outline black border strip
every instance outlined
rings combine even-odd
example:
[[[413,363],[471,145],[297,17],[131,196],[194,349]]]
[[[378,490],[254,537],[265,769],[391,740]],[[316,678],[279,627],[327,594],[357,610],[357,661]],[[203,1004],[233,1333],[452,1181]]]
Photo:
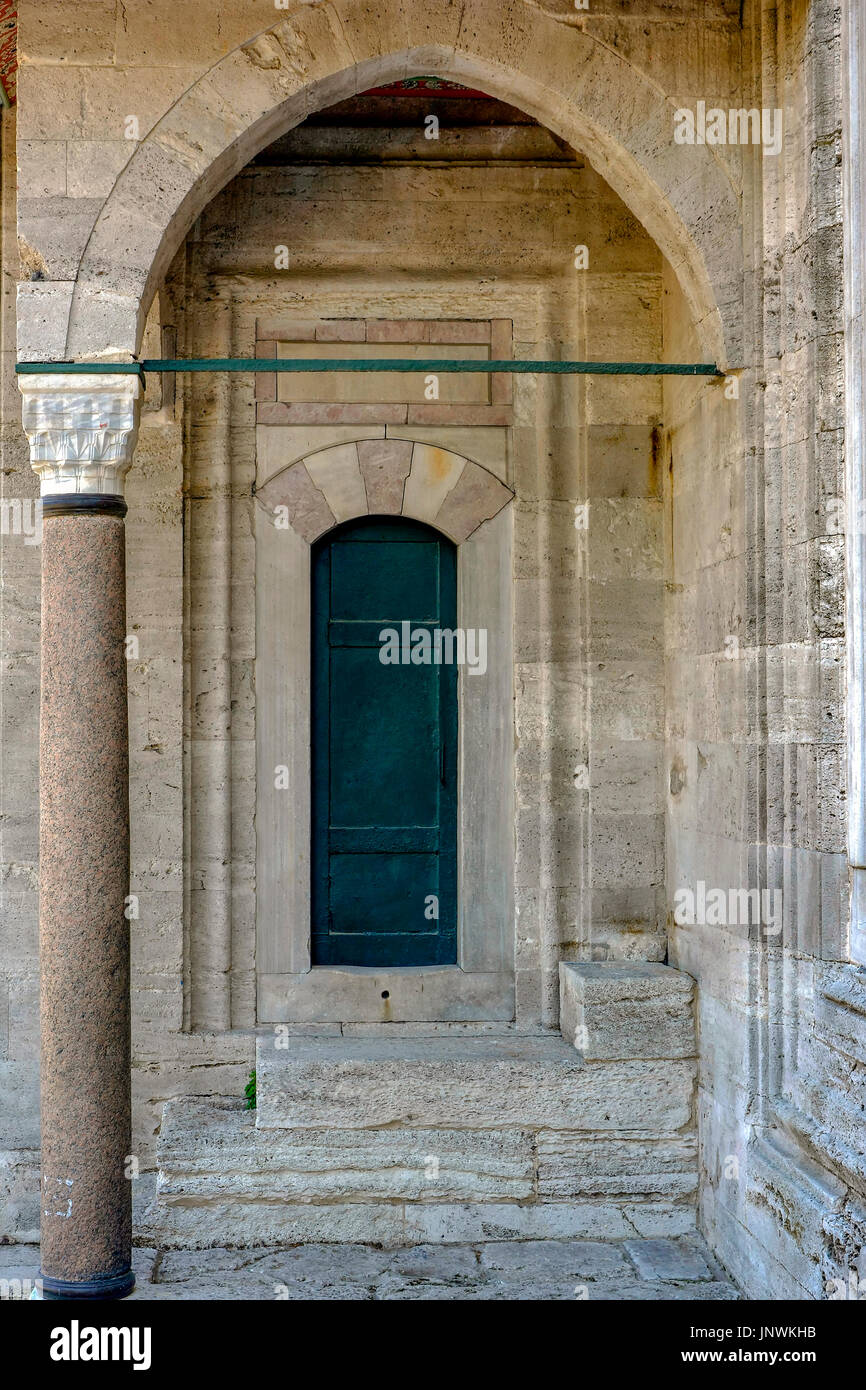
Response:
[[[125,499],[121,495],[88,493],[72,493],[42,496],[41,501],[43,521],[53,517],[73,515],[88,515],[109,516],[123,519],[128,511]]]
[[[88,1280],[78,1281],[70,1281],[52,1277],[40,1271],[39,1279],[41,1283],[42,1299],[48,1301],[72,1299],[119,1299],[127,1296],[135,1286],[135,1276],[131,1268],[118,1274],[110,1275],[98,1275]]]

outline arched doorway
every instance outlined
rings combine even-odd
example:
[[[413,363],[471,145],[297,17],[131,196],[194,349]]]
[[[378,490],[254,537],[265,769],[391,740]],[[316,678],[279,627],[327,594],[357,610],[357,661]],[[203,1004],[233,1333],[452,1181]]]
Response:
[[[266,475],[256,490],[256,909],[259,1018],[272,1022],[503,1020],[514,1013],[512,490],[472,459],[427,445],[394,437],[334,445]],[[406,854],[403,870],[420,869],[414,885],[408,872],[391,900],[391,938],[376,955],[367,943],[353,963],[335,946],[324,960],[320,926],[329,909],[327,890],[316,901],[314,782],[328,789],[318,839],[328,841],[319,861],[327,875],[329,851],[354,854],[355,878],[337,906],[369,922],[383,913],[383,880],[361,860],[375,853]],[[359,680],[349,681],[337,767],[366,823],[346,815],[345,798],[328,825],[330,784],[317,720],[330,740],[330,672],[317,681],[316,672],[334,652],[315,636],[334,616],[337,641],[357,622],[369,640],[370,722],[358,747]],[[394,951],[400,911],[424,933],[441,923],[441,935],[424,937],[427,954]],[[436,701],[449,712],[445,727],[417,718],[418,694],[432,696],[434,679]],[[351,548],[364,555],[338,563],[347,600],[331,584],[334,554]],[[262,452],[262,468],[279,461],[286,438],[276,426],[276,440]],[[414,778],[417,820],[401,824],[407,782]],[[449,863],[443,872],[440,860],[447,843]],[[399,865],[388,860],[395,887]],[[443,476],[454,485],[443,498]],[[405,622],[409,661],[403,662]]]
[[[428,525],[400,517],[373,515],[344,524],[317,542],[312,552],[312,810],[311,939],[313,964],[392,967],[455,964],[457,957],[457,580],[456,545]]]

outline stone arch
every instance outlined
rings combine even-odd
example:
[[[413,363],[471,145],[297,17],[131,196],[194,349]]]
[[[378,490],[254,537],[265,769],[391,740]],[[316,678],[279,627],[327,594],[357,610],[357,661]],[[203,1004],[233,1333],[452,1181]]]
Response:
[[[707,360],[736,361],[741,348],[740,209],[732,179],[715,152],[704,146],[673,145],[674,102],[653,80],[592,35],[520,0],[505,0],[494,6],[475,0],[460,6],[441,0],[422,7],[405,0],[382,0],[375,8],[356,0],[337,0],[327,5],[304,5],[215,64],[162,116],[129,160],[100,211],[85,246],[74,283],[41,284],[21,297],[22,342],[30,342],[29,317],[40,320],[41,357],[95,359],[137,354],[147,308],[178,246],[203,208],[258,150],[313,112],[378,83],[427,72],[464,80],[524,109],[584,154],[655,239],[679,278]]]
[[[468,539],[484,522],[496,516],[513,497],[513,492],[487,469],[460,454],[423,443],[391,438],[342,443],[311,453],[282,470],[257,489],[257,498],[270,512],[285,506],[288,525],[309,545],[337,524],[368,515],[403,516],[430,524],[458,544]]]

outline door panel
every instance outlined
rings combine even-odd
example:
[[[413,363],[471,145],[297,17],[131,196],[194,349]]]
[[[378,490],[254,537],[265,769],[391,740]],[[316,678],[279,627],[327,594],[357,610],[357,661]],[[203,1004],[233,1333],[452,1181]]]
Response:
[[[422,523],[390,518],[367,518],[338,527],[314,547],[312,573],[312,963],[388,966],[447,964],[456,962],[457,714],[457,666],[380,662],[380,630],[409,622],[411,630],[456,627],[456,550],[452,543]]]

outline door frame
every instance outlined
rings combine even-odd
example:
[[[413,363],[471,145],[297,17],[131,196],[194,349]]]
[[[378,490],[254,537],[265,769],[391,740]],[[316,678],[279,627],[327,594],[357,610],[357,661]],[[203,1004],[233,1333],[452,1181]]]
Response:
[[[461,666],[458,675],[458,952],[457,965],[390,968],[310,965],[310,615],[311,543],[338,522],[369,514],[355,446],[342,444],[291,465],[256,494],[256,821],[257,1017],[259,1022],[496,1021],[514,1018],[514,688],[512,576],[512,493],[485,468],[451,452],[414,444],[409,471],[414,482],[403,489],[399,510],[376,507],[381,514],[403,515],[436,526],[457,543],[457,626],[487,628],[487,674],[473,677]],[[325,494],[313,498],[313,477],[327,479]],[[441,480],[444,463],[450,468],[451,488],[443,495]],[[466,505],[457,507],[454,493],[462,481]],[[276,768],[286,768],[281,789],[275,786]],[[312,514],[330,519],[330,524],[308,524]]]

